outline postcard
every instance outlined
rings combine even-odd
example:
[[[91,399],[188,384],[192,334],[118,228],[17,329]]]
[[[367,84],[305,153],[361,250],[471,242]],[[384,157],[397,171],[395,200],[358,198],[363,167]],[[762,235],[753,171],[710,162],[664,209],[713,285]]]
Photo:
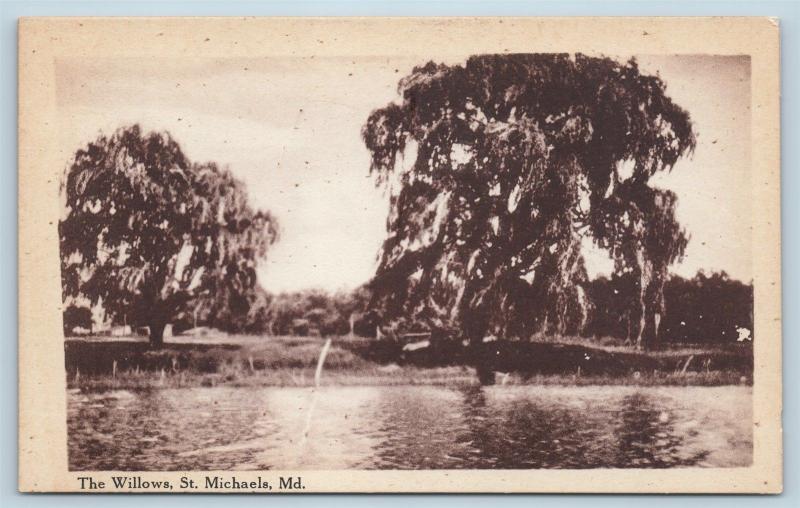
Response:
[[[160,492],[311,493],[326,492],[777,493],[782,491],[779,56],[779,21],[769,18],[22,18],[19,23],[19,490],[27,492]]]

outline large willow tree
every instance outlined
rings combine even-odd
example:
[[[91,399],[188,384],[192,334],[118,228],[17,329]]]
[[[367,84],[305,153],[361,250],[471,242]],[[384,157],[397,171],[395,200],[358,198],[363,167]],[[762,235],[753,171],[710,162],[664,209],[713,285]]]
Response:
[[[83,296],[95,304],[99,302],[113,319],[149,326],[151,345],[161,346],[165,326],[192,301],[212,300],[220,313],[245,298],[256,283],[256,265],[276,238],[276,222],[268,212],[253,210],[248,203],[244,184],[213,163],[195,164],[190,162],[169,134],[161,132],[143,133],[138,125],[120,129],[109,137],[101,136],[77,152],[65,175],[62,192],[65,203],[65,216],[59,223],[63,298]]]
[[[462,65],[426,64],[399,81],[399,100],[371,113],[362,132],[378,184],[389,187],[390,203],[387,231],[375,280],[373,305],[388,320],[409,316],[480,342],[487,333],[525,336],[535,332],[563,333],[580,327],[588,308],[581,286],[587,277],[580,245],[586,236],[611,254],[620,273],[634,273],[637,280],[634,340],[645,345],[655,337],[663,304],[663,287],[667,266],[682,255],[688,239],[675,219],[676,195],[647,184],[655,173],[669,169],[696,145],[689,114],[670,100],[661,78],[641,74],[635,60],[622,64],[611,59],[561,54],[475,56]]]

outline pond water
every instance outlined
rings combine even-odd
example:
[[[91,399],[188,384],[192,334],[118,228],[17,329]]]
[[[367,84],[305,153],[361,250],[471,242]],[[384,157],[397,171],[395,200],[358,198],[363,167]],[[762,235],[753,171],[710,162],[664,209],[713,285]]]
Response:
[[[229,388],[163,389],[137,392],[119,391],[91,394],[72,392],[68,395],[69,462],[71,470],[138,470],[396,469],[587,468],[732,467],[750,465],[752,454],[752,388],[744,386],[704,387],[591,387],[498,386],[486,388],[404,387],[365,387],[279,388]]]

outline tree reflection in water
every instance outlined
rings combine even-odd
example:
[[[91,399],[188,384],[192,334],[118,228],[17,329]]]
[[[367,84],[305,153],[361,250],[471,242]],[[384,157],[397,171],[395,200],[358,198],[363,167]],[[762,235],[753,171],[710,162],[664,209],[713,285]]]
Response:
[[[752,462],[752,390],[748,387],[598,387],[520,386],[471,387],[458,389],[433,386],[407,386],[399,387],[330,387],[321,392],[307,446],[298,448],[297,437],[307,416],[308,388],[221,388],[70,394],[68,417],[70,470],[148,470],[341,469],[571,469],[604,468],[738,467]]]

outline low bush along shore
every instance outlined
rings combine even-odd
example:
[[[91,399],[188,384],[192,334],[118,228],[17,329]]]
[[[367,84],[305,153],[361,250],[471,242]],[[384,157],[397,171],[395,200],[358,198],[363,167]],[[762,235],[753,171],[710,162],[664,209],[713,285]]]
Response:
[[[747,346],[718,349],[691,349],[638,352],[629,347],[600,346],[585,339],[564,339],[542,342],[519,342],[497,341],[481,345],[482,350],[472,351],[455,342],[436,343],[414,351],[403,351],[402,344],[358,338],[334,337],[325,361],[321,379],[322,385],[411,385],[415,384],[468,385],[477,383],[471,355],[480,354],[491,359],[499,384],[559,384],[712,385],[752,383],[752,347]],[[203,337],[175,337],[168,340],[162,349],[152,350],[144,338],[68,338],[65,343],[67,387],[87,390],[101,390],[113,388],[185,387],[226,385],[237,386],[314,386],[316,365],[325,339],[313,337],[261,337],[215,335]]]

